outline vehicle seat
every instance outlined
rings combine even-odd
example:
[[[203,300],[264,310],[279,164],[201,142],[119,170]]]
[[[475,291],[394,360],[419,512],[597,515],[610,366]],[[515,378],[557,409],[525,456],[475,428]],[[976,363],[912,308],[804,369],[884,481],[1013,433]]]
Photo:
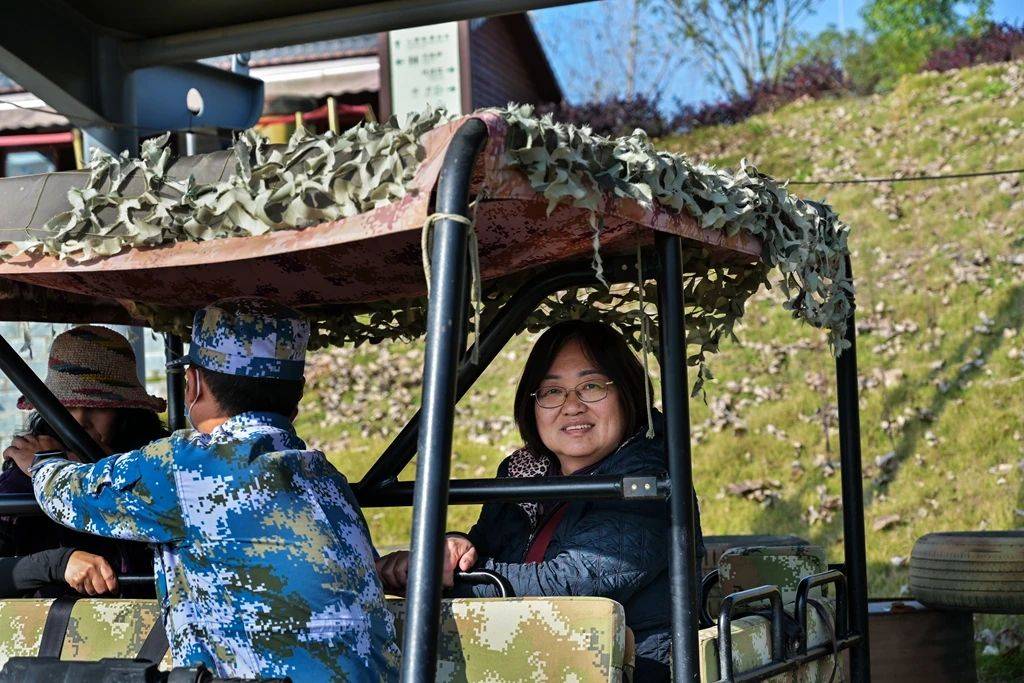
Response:
[[[569,680],[580,682],[621,681],[631,675],[634,652],[627,649],[628,637],[622,605],[611,600],[592,597],[560,597],[556,598],[474,598],[443,600],[437,681],[542,681],[559,682]],[[404,622],[405,600],[389,599],[388,604],[396,618],[396,628],[401,640]]]
[[[771,631],[768,619],[758,616],[746,616],[732,621],[733,659],[734,675],[768,664],[771,660]],[[701,629],[698,638],[698,651],[701,683],[711,683],[721,680],[718,657],[718,626]],[[824,683],[831,680],[835,656],[831,656],[802,665],[794,670],[769,679],[774,682],[797,683]],[[830,616],[830,623],[826,624],[815,609],[808,610],[808,646],[812,647],[830,642],[835,621],[834,601],[822,598],[821,603],[825,606]],[[846,680],[841,671],[837,671],[834,681]],[[794,606],[792,602],[783,606],[791,615]],[[840,656],[840,667],[845,659]]]
[[[719,559],[719,579],[722,597],[732,593],[765,585],[776,585],[781,589],[783,602],[788,603],[795,601],[797,587],[802,577],[827,571],[827,566],[824,549],[818,546],[799,545],[770,547],[760,546],[729,549]],[[810,595],[821,595],[821,589],[815,589]]]
[[[94,661],[104,658],[135,658],[157,620],[159,612],[156,600],[84,598],[77,601],[72,609],[61,652],[61,660]],[[33,657],[38,654],[49,609],[54,601],[50,599],[0,599],[0,668],[9,658],[21,656]],[[160,668],[167,671],[172,667],[169,651],[162,661]]]

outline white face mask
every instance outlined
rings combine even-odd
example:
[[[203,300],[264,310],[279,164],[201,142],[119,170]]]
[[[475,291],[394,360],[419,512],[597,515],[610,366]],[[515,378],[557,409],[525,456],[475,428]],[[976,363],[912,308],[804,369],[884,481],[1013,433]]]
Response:
[[[196,395],[192,402],[187,407],[185,412],[186,419],[193,430],[198,431],[198,428],[192,417],[192,410],[199,398],[201,394],[202,385],[199,381],[199,373],[195,372],[194,378],[195,376]]]

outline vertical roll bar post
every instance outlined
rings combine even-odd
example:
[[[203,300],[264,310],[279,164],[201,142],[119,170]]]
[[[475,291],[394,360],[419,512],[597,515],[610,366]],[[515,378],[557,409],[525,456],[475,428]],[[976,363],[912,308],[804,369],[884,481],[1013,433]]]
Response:
[[[185,428],[184,403],[184,368],[171,368],[166,371],[167,393],[168,426],[172,432]],[[168,362],[180,358],[184,353],[182,340],[179,336],[171,334],[165,334],[165,357]]]
[[[673,679],[675,683],[699,683],[697,636],[699,628],[694,499],[692,492],[692,472],[684,313],[682,247],[680,237],[658,232],[655,238],[661,269],[657,280],[663,410],[665,416],[667,457],[671,483],[669,501],[671,516],[670,569]]]
[[[53,429],[62,443],[71,451],[77,454],[83,462],[95,462],[107,456],[95,441],[72,416],[1,334],[0,336],[0,366],[6,375]]]
[[[855,311],[855,304],[848,317],[845,338],[850,344],[836,360],[839,437],[843,502],[844,554],[848,591],[850,626],[853,632],[863,637],[850,651],[851,679],[858,683],[870,681],[868,629],[868,588],[867,579],[860,433]],[[852,281],[852,268],[850,256],[846,255],[847,273]]]
[[[402,683],[428,683],[435,679],[442,584],[443,558],[457,370],[460,349],[463,345],[465,302],[468,291],[466,260],[468,227],[459,221],[443,218],[436,222],[433,238],[431,280],[423,377],[422,418],[418,441],[419,456],[415,481],[409,584],[401,677]],[[442,214],[468,216],[468,196],[475,159],[486,138],[486,126],[478,119],[470,119],[458,129],[446,153],[438,184],[436,210]]]

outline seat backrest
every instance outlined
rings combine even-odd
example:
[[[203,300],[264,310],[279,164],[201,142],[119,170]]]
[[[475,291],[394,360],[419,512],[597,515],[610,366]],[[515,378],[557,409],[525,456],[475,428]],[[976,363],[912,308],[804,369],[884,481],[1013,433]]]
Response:
[[[562,598],[486,599],[445,600],[443,605],[437,681],[533,680],[593,682],[619,681],[632,669],[634,652],[628,646],[623,608],[616,602],[601,598],[570,597]],[[94,598],[77,600],[72,610],[61,654],[63,660],[94,661],[104,658],[135,658],[157,620],[160,612],[155,600]],[[13,656],[37,656],[51,600],[14,599],[0,601],[0,667]],[[405,601],[388,600],[401,637]],[[169,652],[159,667],[167,671],[171,665]]]
[[[771,631],[768,619],[758,616],[747,616],[732,621],[732,657],[734,676],[767,664],[771,661]],[[722,679],[718,658],[718,628],[716,626],[700,630],[698,640],[699,664],[702,683],[711,683]],[[823,683],[831,680],[836,657],[831,656],[799,666],[796,670],[771,678],[772,681],[800,683]],[[808,646],[812,647],[830,642],[835,622],[834,602],[824,598],[821,603],[825,606],[829,616],[829,623],[825,622],[817,610],[808,609]],[[834,680],[845,680],[840,671],[836,673]],[[843,666],[844,657],[840,656],[838,666]],[[792,612],[792,603],[786,606],[787,612]]]
[[[134,658],[140,651],[144,642],[159,618],[159,608],[155,599],[114,599],[92,598],[78,600],[72,610],[61,654],[61,660],[94,661],[104,658]],[[169,650],[163,659],[161,669],[170,668],[171,661]]]
[[[816,546],[790,546],[733,548],[724,553],[719,560],[719,580],[723,597],[738,591],[766,585],[776,585],[782,590],[783,603],[795,600],[797,587],[802,577],[827,571],[824,548]],[[815,595],[821,594],[816,590]]]
[[[0,599],[0,668],[10,657],[35,656],[38,652],[41,643],[44,627],[52,599]]]
[[[580,683],[594,681],[621,681],[627,664],[625,619],[622,606],[612,600],[589,597],[560,597],[556,598],[476,598],[443,600],[441,631],[436,681],[576,681]],[[389,600],[389,607],[396,618],[396,628],[401,639],[405,605],[403,600]]]
[[[61,660],[96,661],[103,658],[135,658],[160,615],[156,600],[88,598],[76,601],[71,612],[61,652]],[[0,668],[10,657],[21,656],[33,657],[38,654],[47,617],[53,599],[0,599]],[[172,665],[169,651],[162,660],[160,669],[168,670]]]

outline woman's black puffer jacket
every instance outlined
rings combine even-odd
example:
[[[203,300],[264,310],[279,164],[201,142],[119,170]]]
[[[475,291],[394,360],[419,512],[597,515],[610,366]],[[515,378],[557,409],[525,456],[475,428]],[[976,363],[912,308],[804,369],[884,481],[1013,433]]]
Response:
[[[519,503],[496,502],[485,504],[478,521],[467,534],[481,556],[476,566],[497,572],[509,580],[518,596],[599,596],[615,600],[624,605],[627,625],[633,630],[637,645],[636,680],[668,680],[670,652],[669,521],[668,503],[664,501],[595,500],[570,502],[547,547],[542,563],[523,562],[532,537],[556,506],[548,502],[546,514],[542,513],[535,528]],[[661,415],[655,415],[655,438],[647,439],[643,431],[627,440],[618,450],[577,476],[665,474],[667,468]],[[491,586],[460,586],[455,594],[488,597],[497,595]],[[704,551],[697,514],[698,568]],[[508,458],[498,468],[498,478],[508,476]]]

